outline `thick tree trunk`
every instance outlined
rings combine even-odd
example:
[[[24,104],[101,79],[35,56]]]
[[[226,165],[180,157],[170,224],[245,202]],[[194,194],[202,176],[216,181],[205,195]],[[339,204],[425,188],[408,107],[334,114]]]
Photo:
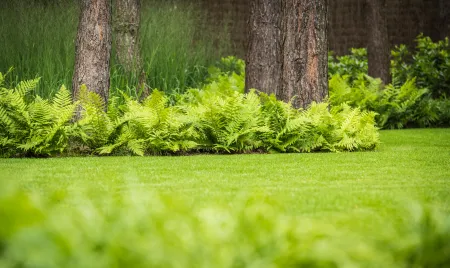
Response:
[[[292,101],[293,106],[297,108],[306,108],[312,101],[321,102],[327,95],[328,90],[327,67],[327,0],[252,0],[251,15],[249,23],[249,42],[247,58],[246,81],[246,89],[255,88],[269,94],[273,93],[280,99],[287,102]]]
[[[294,107],[301,108],[305,108],[313,101],[320,102],[327,96],[328,91],[327,40],[327,9],[328,5],[327,0],[285,0],[283,6],[284,13],[282,27],[284,31],[283,62],[282,91],[281,100],[288,101],[295,97],[292,103]]]
[[[140,11],[140,0],[116,0],[115,5],[114,22],[113,22],[116,53],[118,63],[121,64],[126,72],[132,72],[138,74],[141,69],[141,64],[139,44]]]
[[[78,28],[76,44],[76,55],[73,82],[73,86],[74,98],[77,98],[79,88],[82,84],[86,85],[88,89],[97,93],[102,97],[106,104],[108,100],[110,81],[110,68],[111,34],[111,11],[110,0],[81,0],[81,11]]]
[[[280,96],[282,84],[281,82],[282,72],[282,54],[281,9],[282,5],[280,0],[251,0],[251,13],[249,21],[249,41],[246,59],[246,90],[253,88],[260,90],[269,94],[274,94],[278,97]]]
[[[385,16],[385,0],[367,0],[367,16],[369,29],[368,30],[368,62],[369,68],[368,72],[370,76],[380,78],[386,84],[390,83],[390,49],[387,24]]]

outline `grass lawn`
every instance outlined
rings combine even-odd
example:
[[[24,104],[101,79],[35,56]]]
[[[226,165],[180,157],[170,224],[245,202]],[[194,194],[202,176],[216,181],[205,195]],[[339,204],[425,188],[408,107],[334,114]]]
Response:
[[[226,155],[209,155],[178,157],[100,157],[37,159],[0,159],[0,177],[11,182],[17,182],[25,188],[39,191],[45,194],[49,191],[57,190],[78,191],[85,189],[94,189],[98,195],[112,194],[126,188],[146,189],[185,197],[197,203],[212,202],[232,203],[239,195],[255,194],[282,200],[286,210],[293,214],[344,214],[367,210],[385,211],[398,203],[413,200],[429,203],[445,211],[450,213],[450,129],[414,129],[404,130],[381,131],[381,144],[375,152],[338,153]]]
[[[197,211],[212,204],[230,208],[237,207],[242,201],[261,200],[276,208],[277,212],[291,218],[301,217],[328,224],[342,230],[383,237],[392,235],[392,230],[408,224],[404,211],[413,211],[418,204],[437,210],[448,216],[450,212],[450,129],[412,129],[404,130],[381,131],[381,144],[377,150],[372,152],[338,153],[244,155],[209,155],[178,157],[105,157],[34,159],[0,159],[0,173],[3,183],[18,183],[25,191],[38,192],[43,196],[49,196],[56,191],[77,194],[81,191],[97,201],[126,191],[155,192],[181,199],[190,210]]]

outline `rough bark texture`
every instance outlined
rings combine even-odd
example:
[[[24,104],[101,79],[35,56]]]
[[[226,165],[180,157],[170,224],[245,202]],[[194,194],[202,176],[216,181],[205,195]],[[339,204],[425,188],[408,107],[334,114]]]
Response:
[[[327,0],[284,0],[283,5],[284,16],[282,24],[284,44],[283,49],[283,64],[282,89],[281,100],[288,101],[295,97],[291,103],[298,108],[305,108],[313,101],[320,102],[328,95],[327,62]]]
[[[140,0],[115,0],[115,7],[114,20],[113,24],[116,53],[118,63],[122,65],[126,72],[132,72],[139,74],[141,67],[141,63],[139,45],[140,10]]]
[[[282,56],[281,9],[282,5],[280,0],[251,0],[251,13],[249,21],[249,41],[246,59],[246,90],[254,88],[270,94],[272,93],[280,97],[282,82],[281,84],[282,68]]]
[[[367,5],[368,33],[368,56],[369,74],[370,76],[380,78],[387,85],[390,81],[390,74],[389,70],[390,66],[390,47],[387,24],[385,16],[385,0],[367,0]]]
[[[76,55],[73,82],[74,97],[76,98],[78,94],[79,88],[82,84],[86,85],[88,89],[97,93],[102,97],[107,104],[110,82],[110,55],[112,38],[111,37],[111,28],[110,24],[111,18],[111,11],[110,0],[81,0],[81,11],[78,28],[76,44]]]

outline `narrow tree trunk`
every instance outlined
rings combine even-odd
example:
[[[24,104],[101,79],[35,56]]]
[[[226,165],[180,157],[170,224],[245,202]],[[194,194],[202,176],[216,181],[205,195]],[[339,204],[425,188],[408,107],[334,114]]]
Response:
[[[368,30],[369,37],[368,40],[368,62],[369,68],[368,72],[370,76],[379,78],[386,84],[390,83],[390,49],[387,24],[385,16],[385,0],[367,0],[367,16],[369,29]]]
[[[285,0],[283,8],[284,13],[282,27],[284,31],[283,37],[284,41],[283,52],[283,65],[282,88],[281,100],[288,101],[295,97],[292,103],[297,108],[305,108],[313,101],[320,102],[328,95],[328,80],[327,75],[328,71],[327,62],[327,0]]]
[[[132,72],[138,75],[141,69],[141,64],[139,44],[140,11],[140,0],[116,0],[115,3],[114,29],[116,53],[118,63],[121,64],[126,72]]]
[[[270,94],[272,93],[279,97],[281,92],[282,60],[281,17],[281,1],[277,0],[251,0],[251,13],[249,21],[249,41],[246,59],[246,90],[254,88]]]
[[[76,44],[76,55],[73,82],[73,86],[74,98],[77,98],[79,88],[82,84],[86,85],[88,89],[97,93],[102,97],[106,104],[108,100],[110,81],[110,67],[111,33],[110,21],[111,19],[111,11],[110,0],[81,0],[81,11],[78,28]]]

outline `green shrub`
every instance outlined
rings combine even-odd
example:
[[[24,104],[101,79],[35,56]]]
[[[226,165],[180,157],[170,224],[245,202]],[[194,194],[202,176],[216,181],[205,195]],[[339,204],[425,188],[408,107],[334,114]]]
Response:
[[[342,56],[334,56],[333,52],[329,52],[328,57],[328,66],[329,78],[337,74],[343,76],[345,75],[349,77],[350,81],[356,80],[360,74],[368,74],[368,67],[367,50],[364,48],[353,48],[350,50],[351,54]]]
[[[125,189],[114,197],[108,196],[95,200],[82,193],[77,197],[57,192],[45,198],[36,194],[30,194],[2,187],[0,193],[0,267],[7,267],[305,267],[446,267],[450,262],[450,218],[421,207],[409,212],[402,210],[401,215],[405,220],[398,223],[387,221],[389,237],[375,232],[367,233],[347,229],[316,219],[286,214],[269,196],[239,197],[231,207],[212,203],[197,207],[187,200],[136,190]]]
[[[418,88],[429,88],[433,98],[437,98],[443,96],[450,96],[450,44],[448,38],[437,42],[433,42],[430,37],[426,37],[421,34],[416,39],[417,44],[414,51],[411,53],[405,45],[398,46],[392,51],[391,70],[393,78],[393,83],[398,86],[415,77]]]
[[[383,128],[400,128],[412,126],[426,127],[440,125],[445,125],[445,118],[448,118],[448,112],[445,107],[447,103],[445,99],[439,100],[433,100],[426,88],[418,89],[414,78],[399,86],[389,85],[383,86],[381,80],[372,78],[366,75],[360,75],[357,80],[351,82],[348,76],[333,75],[329,82],[330,97],[329,98],[331,105],[336,106],[345,103],[353,107],[357,107],[363,110],[373,111],[377,113],[376,120],[378,127]]]

